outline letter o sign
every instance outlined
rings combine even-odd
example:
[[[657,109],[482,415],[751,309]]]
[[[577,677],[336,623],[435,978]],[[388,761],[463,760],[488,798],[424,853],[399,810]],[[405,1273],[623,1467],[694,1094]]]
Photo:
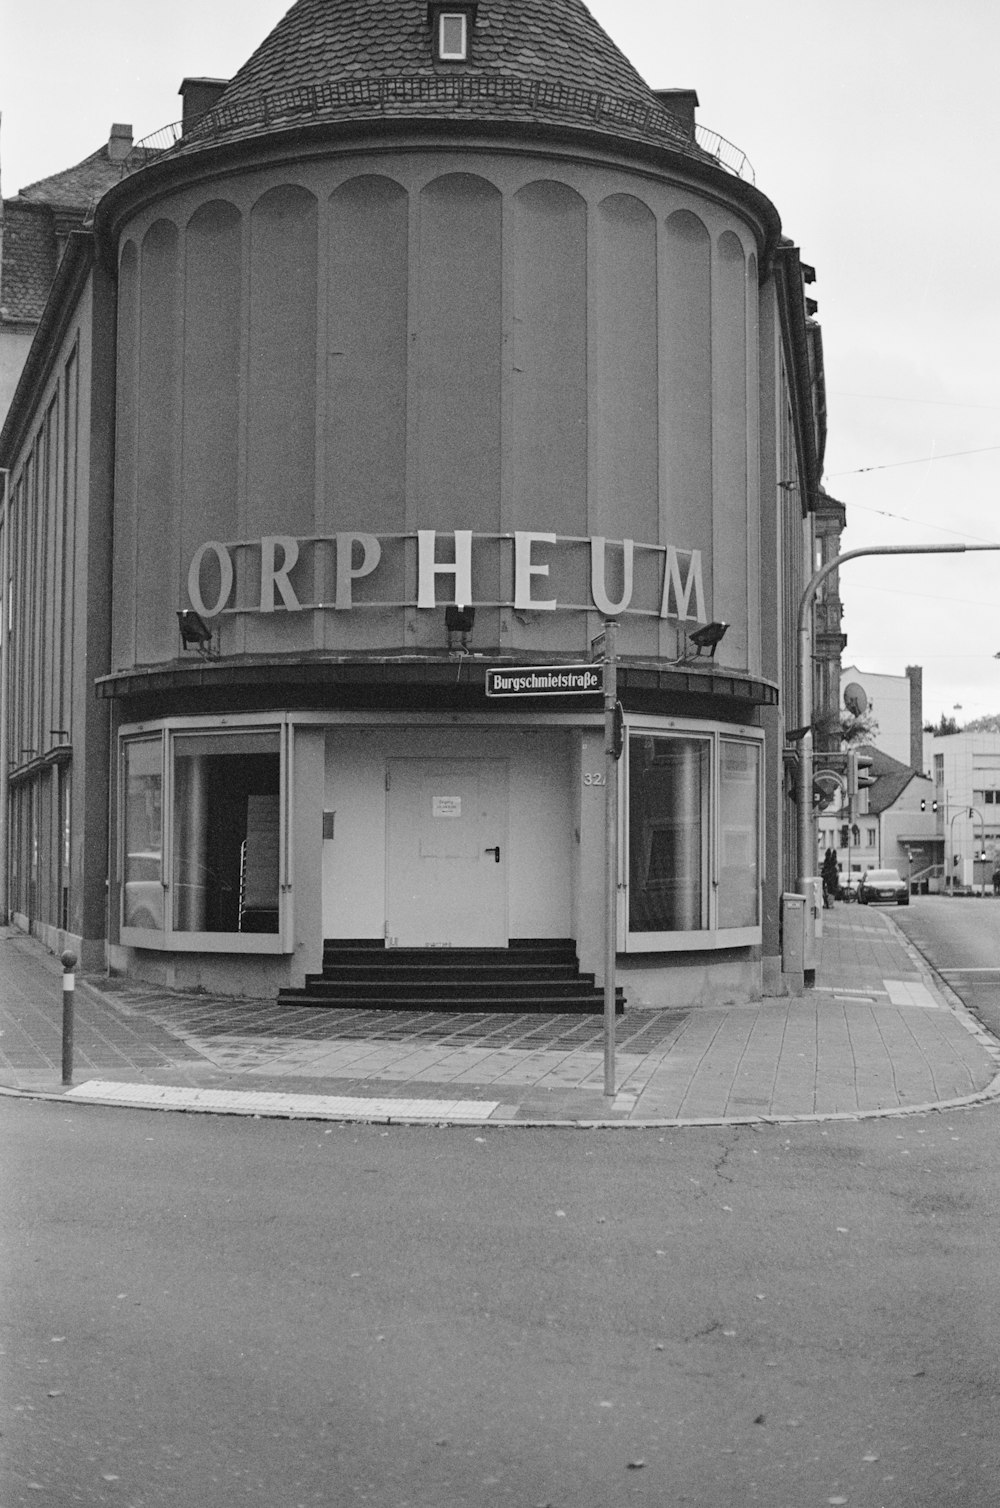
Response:
[[[227,604],[233,587],[234,571],[231,557],[226,546],[216,541],[208,541],[199,547],[191,562],[188,575],[188,595],[192,608],[203,617],[210,618],[219,614]],[[201,591],[201,568],[206,556],[211,551],[216,559],[219,578],[218,598],[214,606],[205,605]]]

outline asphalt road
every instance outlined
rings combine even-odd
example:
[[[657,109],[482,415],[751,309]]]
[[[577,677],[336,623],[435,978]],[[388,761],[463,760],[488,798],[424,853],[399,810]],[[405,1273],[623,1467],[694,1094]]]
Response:
[[[133,1111],[0,1099],[3,1294],[0,1298],[0,1504],[123,1504],[132,1508],[477,1507],[617,1508],[621,1505],[795,1508],[844,1503],[866,1508],[993,1508],[1000,1494],[997,1226],[1000,1213],[1000,1108],[827,1126],[600,1132],[354,1127]]]
[[[986,898],[937,896],[913,897],[909,908],[891,907],[891,916],[949,986],[994,1035],[1000,1037],[1000,900],[989,894]]]

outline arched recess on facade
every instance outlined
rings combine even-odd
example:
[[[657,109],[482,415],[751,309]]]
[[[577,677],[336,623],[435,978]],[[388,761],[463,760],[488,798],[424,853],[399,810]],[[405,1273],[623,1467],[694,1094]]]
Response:
[[[172,647],[179,576],[178,536],[176,516],[180,446],[182,309],[180,283],[180,235],[176,223],[162,217],[153,222],[142,239],[140,252],[138,372],[136,401],[138,410],[135,521],[137,545],[131,599],[135,606],[135,653],[137,661],[154,663],[166,656],[164,624],[170,623]],[[156,549],[147,548],[155,540]]]
[[[522,528],[550,530],[567,536],[587,533],[587,245],[588,221],[586,201],[573,188],[555,181],[537,179],[514,194],[508,240],[512,304],[512,348],[509,366],[512,392],[511,499],[515,519]]]
[[[748,652],[749,575],[751,554],[749,501],[747,323],[747,266],[744,245],[734,232],[725,230],[717,240],[715,265],[713,365],[714,413],[714,526],[713,613],[731,623],[726,642],[728,664],[745,665]]]
[[[201,204],[190,218],[185,230],[184,352],[181,555],[187,561],[205,539],[231,540],[239,534],[237,494],[243,282],[242,269],[243,221],[238,207],[222,199]]]
[[[309,190],[290,184],[272,188],[253,204],[250,215],[250,263],[247,380],[247,491],[245,529],[251,536],[283,532],[293,535],[310,533],[314,527],[316,458],[316,354],[318,319],[318,200]]]
[[[414,320],[418,368],[416,378],[420,399],[418,451],[418,514],[423,526],[438,528],[468,527],[488,532],[500,530],[501,380],[502,344],[502,198],[496,186],[478,175],[445,174],[428,182],[420,193],[417,307]]]
[[[326,529],[352,526],[388,532],[405,530],[409,252],[409,198],[405,188],[388,176],[362,175],[347,180],[329,196],[327,227],[327,311],[325,477]],[[395,593],[402,596],[403,582],[399,581]]]
[[[661,500],[662,538],[701,551],[706,580],[711,580],[712,546],[712,250],[710,232],[701,218],[687,208],[669,214],[664,225],[661,326],[662,330],[661,437],[663,471],[663,496]]]
[[[601,200],[595,212],[593,269],[594,355],[596,389],[592,394],[593,445],[597,491],[590,504],[590,532],[621,537],[624,531],[639,539],[655,539],[659,524],[658,473],[657,224],[650,207],[633,195],[618,193]]]
[[[128,237],[121,246],[118,269],[116,428],[115,438],[114,549],[112,557],[112,590],[115,604],[124,604],[132,600],[135,589],[136,507],[136,469],[138,438],[138,384],[137,380],[139,283],[139,249],[135,240]],[[134,656],[134,616],[118,610],[112,618],[112,661],[117,665],[130,664]]]

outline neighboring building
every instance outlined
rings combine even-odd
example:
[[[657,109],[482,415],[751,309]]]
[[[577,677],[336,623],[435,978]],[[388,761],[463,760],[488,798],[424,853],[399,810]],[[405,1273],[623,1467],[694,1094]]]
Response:
[[[1000,863],[1000,733],[961,732],[950,735],[933,735],[928,738],[935,798],[937,802],[937,827],[946,883],[963,887],[989,885],[993,871]]]
[[[73,167],[21,189],[16,196],[0,200],[0,426],[4,420],[45,307],[53,279],[71,233],[87,224],[100,197],[121,178],[123,163],[133,149],[132,127],[116,123],[111,129],[108,143]]]
[[[935,889],[939,888],[941,852],[937,817],[933,809],[934,791],[932,781],[870,744],[859,750],[871,759],[872,784],[859,791],[852,814],[846,797],[833,803],[819,818],[819,854],[834,847],[843,875],[859,878],[869,868],[896,868],[904,879],[925,880]]]
[[[2,537],[8,617],[0,681],[10,914],[53,947],[166,984],[264,996],[322,969],[325,941],[442,950],[571,938],[584,969],[602,976],[606,846],[604,713],[599,695],[487,695],[488,675],[581,664],[607,617],[619,619],[618,694],[623,708],[618,897],[619,975],[631,1003],[700,1004],[781,990],[780,894],[795,879],[794,793],[786,777],[785,727],[798,726],[795,615],[816,556],[815,518],[825,434],[821,343],[798,254],[738,152],[696,127],[693,90],[651,91],[578,1],[370,2],[299,0],[231,82],[186,80],[184,122],[166,151],[141,145],[97,207],[92,231],[71,232],[0,438],[12,486]]]
[[[877,724],[867,739],[868,743],[913,770],[925,772],[923,749],[922,716],[922,667],[908,666],[903,677],[863,671],[851,665],[840,672],[841,700],[845,689],[853,683],[862,686],[868,700],[868,709]]]

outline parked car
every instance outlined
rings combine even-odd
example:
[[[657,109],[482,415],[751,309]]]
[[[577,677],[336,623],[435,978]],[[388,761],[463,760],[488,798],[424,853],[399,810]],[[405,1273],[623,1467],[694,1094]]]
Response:
[[[860,904],[881,903],[909,904],[909,885],[901,879],[896,869],[873,869],[865,872],[858,889],[858,900]]]
[[[860,882],[860,876],[852,874],[841,878],[837,898],[847,903],[857,901]]]

